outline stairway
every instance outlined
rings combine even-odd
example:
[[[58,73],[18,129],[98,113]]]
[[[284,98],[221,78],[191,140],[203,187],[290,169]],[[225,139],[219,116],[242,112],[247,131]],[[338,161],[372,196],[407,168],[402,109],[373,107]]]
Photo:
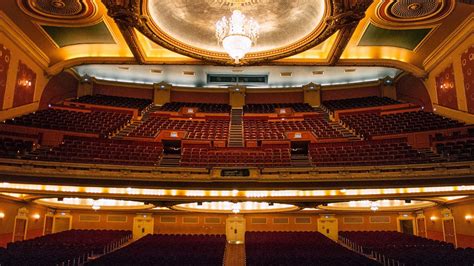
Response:
[[[436,163],[445,162],[447,161],[446,158],[445,158],[438,154],[434,153],[431,149],[432,148],[426,148],[422,149],[417,149],[418,152],[422,154],[432,162]]]
[[[227,243],[226,245],[223,265],[226,266],[244,266],[245,264],[245,245],[243,244],[233,244]]]
[[[348,139],[351,141],[356,141],[364,139],[354,133],[349,129],[345,127],[339,123],[331,121],[328,121],[328,122],[331,126],[332,127],[343,135],[343,137]]]
[[[232,109],[231,114],[231,120],[229,136],[228,143],[228,147],[244,147],[243,134],[243,125],[242,120],[243,110],[241,109]]]
[[[311,163],[307,154],[292,154],[291,157],[291,166],[294,167],[310,167],[311,165]]]
[[[144,121],[142,120],[132,120],[132,122],[118,132],[112,136],[112,139],[122,139],[125,137],[126,137],[136,128]]]
[[[179,154],[164,154],[160,162],[160,166],[163,167],[179,167],[181,155]]]
[[[132,120],[131,123],[116,133],[112,136],[112,139],[123,139],[123,138],[128,136],[131,132],[141,124],[148,120],[149,116],[149,114],[154,112],[160,109],[162,107],[154,105],[150,107],[145,109],[142,114],[142,119],[140,120]]]

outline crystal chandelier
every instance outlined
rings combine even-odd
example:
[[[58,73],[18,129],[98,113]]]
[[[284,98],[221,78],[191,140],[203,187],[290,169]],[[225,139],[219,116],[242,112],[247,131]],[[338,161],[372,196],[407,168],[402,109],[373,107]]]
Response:
[[[234,10],[230,18],[228,20],[225,16],[216,22],[216,37],[219,44],[221,44],[230,57],[234,59],[236,64],[249,52],[253,44],[255,44],[259,33],[259,24],[251,18],[249,19],[238,10]]]

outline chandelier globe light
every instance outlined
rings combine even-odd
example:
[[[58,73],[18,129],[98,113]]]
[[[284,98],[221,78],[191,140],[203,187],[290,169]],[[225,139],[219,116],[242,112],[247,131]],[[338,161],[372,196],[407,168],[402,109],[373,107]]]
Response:
[[[239,64],[241,59],[245,57],[245,56],[256,43],[259,32],[259,24],[251,18],[247,18],[240,10],[234,10],[230,18],[224,16],[220,20],[216,22],[216,37],[218,41],[231,58],[233,58],[236,64]]]

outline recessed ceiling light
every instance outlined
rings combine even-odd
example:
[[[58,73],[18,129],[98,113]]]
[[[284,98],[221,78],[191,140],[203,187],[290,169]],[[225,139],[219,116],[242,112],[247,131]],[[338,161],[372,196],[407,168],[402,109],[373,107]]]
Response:
[[[151,69],[150,72],[152,73],[161,74],[162,72],[162,70],[160,69]]]
[[[354,72],[357,70],[354,68],[349,68],[344,70],[346,72]]]
[[[183,75],[185,75],[194,76],[195,74],[195,72],[193,71],[183,71]]]
[[[292,72],[281,72],[280,75],[282,77],[291,77],[292,76]]]
[[[317,71],[313,71],[312,74],[315,75],[320,75],[324,74],[324,71],[319,70]]]
[[[129,67],[123,66],[119,66],[118,68],[122,70],[129,70]]]

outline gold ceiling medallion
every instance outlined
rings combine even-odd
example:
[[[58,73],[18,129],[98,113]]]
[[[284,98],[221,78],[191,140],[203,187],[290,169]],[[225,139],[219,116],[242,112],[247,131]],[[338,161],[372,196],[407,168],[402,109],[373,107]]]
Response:
[[[406,22],[410,22],[410,25],[413,26],[413,22],[421,24],[429,24],[440,20],[448,15],[453,11],[455,4],[455,0],[383,0],[377,8],[376,17],[387,23],[397,23],[402,26],[407,25]]]
[[[97,15],[97,8],[95,5],[93,0],[17,0],[17,4],[23,12],[39,21],[46,22],[51,22],[62,25],[69,24],[77,24],[81,22],[81,20],[88,20]]]
[[[337,0],[300,0],[296,1],[240,0],[191,1],[181,0],[131,0],[127,1],[111,0],[103,0],[108,10],[108,15],[113,18],[120,27],[128,43],[135,43],[131,28],[135,29],[155,43],[169,50],[210,63],[222,65],[235,65],[236,63],[216,41],[215,36],[215,21],[230,12],[226,7],[234,5],[235,9],[246,5],[246,15],[255,19],[260,25],[260,35],[258,45],[253,47],[245,57],[239,61],[238,65],[252,65],[265,63],[297,54],[314,47],[327,39],[336,32],[343,29],[353,27],[365,16],[365,11],[373,0],[357,0],[353,1]]]

